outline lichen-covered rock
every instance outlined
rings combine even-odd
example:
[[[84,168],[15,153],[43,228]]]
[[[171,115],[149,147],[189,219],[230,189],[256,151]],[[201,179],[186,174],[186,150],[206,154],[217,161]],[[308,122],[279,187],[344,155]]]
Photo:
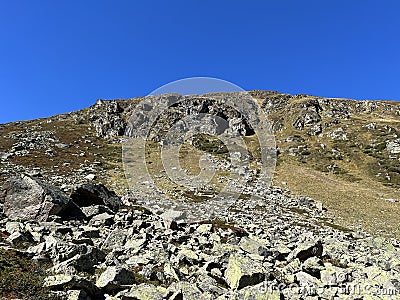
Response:
[[[252,286],[246,287],[242,289],[217,298],[218,299],[247,300],[281,300],[281,295],[280,291],[271,287],[264,283],[260,283],[260,284]]]
[[[341,127],[340,127],[336,129],[328,132],[327,131],[326,136],[331,138],[332,139],[337,140],[348,141],[349,139],[347,132]]]
[[[127,231],[125,230],[119,229],[117,228],[112,231],[106,238],[101,248],[102,250],[106,251],[110,251],[114,249],[122,248],[124,246],[127,236]]]
[[[253,238],[243,237],[240,242],[239,245],[240,248],[248,253],[263,256],[267,256],[272,254],[272,253],[268,248],[265,241],[260,241]]]
[[[302,271],[295,274],[295,280],[300,286],[305,287],[318,287],[321,285],[321,281],[317,278],[309,274]]]
[[[234,93],[228,94],[215,93],[199,96],[184,96],[177,94],[170,94],[145,97],[146,103],[139,104],[130,117],[127,126],[125,134],[130,137],[137,137],[146,135],[149,127],[149,122],[153,123],[157,117],[157,122],[151,126],[152,128],[149,133],[149,139],[156,141],[163,139],[164,144],[172,144],[182,140],[183,135],[182,133],[190,131],[198,133],[206,133],[210,135],[215,135],[226,134],[230,136],[241,136],[254,134],[254,129],[249,124],[257,121],[257,113],[258,109],[251,97],[245,93]],[[171,130],[172,125],[180,129],[178,130]],[[246,106],[251,107],[243,111]],[[167,131],[169,136],[164,136]]]
[[[89,223],[90,226],[98,227],[105,226],[109,226],[113,224],[114,222],[114,216],[106,212],[99,214],[92,217]]]
[[[111,266],[106,269],[100,276],[96,282],[96,286],[103,289],[107,291],[112,291],[120,289],[122,285],[132,285],[135,281],[134,274],[130,271],[125,268],[121,267]]]
[[[85,291],[81,290],[69,290],[67,293],[68,297],[67,300],[89,300],[91,299]]]
[[[47,287],[55,287],[64,285],[71,282],[75,276],[63,274],[59,274],[57,275],[49,276],[45,278],[44,282],[44,286]]]
[[[62,289],[79,290],[85,293],[89,297],[93,299],[97,299],[101,300],[104,299],[104,296],[100,289],[94,285],[91,281],[86,278],[75,275],[74,276],[61,274],[59,275],[53,275],[49,276],[44,279],[44,286],[53,289]]]
[[[320,258],[314,256],[305,260],[305,261],[302,266],[303,270],[308,273],[314,276],[319,277],[320,272],[326,268]]]
[[[9,178],[3,185],[0,191],[0,203],[3,203],[3,209],[6,216],[12,220],[19,220],[24,221],[28,220],[47,221],[49,216],[61,213],[66,207],[70,200],[66,194],[56,187],[42,181],[36,178],[25,175],[20,175]]]
[[[191,264],[191,265],[196,263],[199,261],[199,257],[197,253],[189,249],[182,248],[184,249],[180,250],[177,256],[178,260],[184,262]]]
[[[210,232],[212,228],[212,224],[202,224],[197,227],[196,231],[201,234],[205,234]]]
[[[26,242],[32,242],[33,240],[33,239],[32,235],[28,232],[13,232],[7,239],[7,241],[14,245],[18,245],[18,244]]]
[[[163,220],[163,222],[166,228],[170,229],[174,229],[174,230],[178,229],[178,227],[177,223],[183,220],[186,216],[185,212],[170,209],[161,214],[160,216]]]
[[[228,284],[230,288],[235,289],[240,289],[247,286],[257,284],[263,281],[266,277],[267,272],[259,261],[254,261],[247,257],[237,254],[232,254],[229,258],[228,264],[227,268],[225,272],[225,277]]]
[[[150,284],[141,284],[139,285],[134,285],[129,291],[125,291],[121,292],[116,295],[117,298],[123,300],[163,300],[167,292],[167,289],[163,287]]]
[[[293,124],[294,127],[298,129],[302,129],[306,126],[310,126],[321,121],[321,116],[315,111],[305,110],[301,112],[301,113]]]
[[[345,283],[349,278],[349,270],[348,270],[334,266],[330,263],[326,263],[323,270],[321,270],[320,275],[321,282],[326,286],[336,285]]]
[[[198,299],[211,300],[211,294],[206,293],[201,291],[196,284],[190,283],[185,281],[181,281],[176,283],[172,283],[168,288],[167,292],[171,295],[169,299]]]

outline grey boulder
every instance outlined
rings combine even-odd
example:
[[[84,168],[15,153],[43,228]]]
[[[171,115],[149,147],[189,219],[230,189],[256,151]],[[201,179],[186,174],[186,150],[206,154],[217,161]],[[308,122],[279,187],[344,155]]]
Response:
[[[69,203],[69,199],[67,195],[55,186],[45,183],[38,179],[27,175],[22,174],[22,175],[11,177],[5,182],[0,190],[0,203],[3,203],[3,209],[5,214],[9,219],[25,221],[29,220],[42,221],[47,221],[49,216],[61,213]]]
[[[80,207],[86,207],[94,205],[104,205],[108,207],[114,211],[118,210],[122,203],[120,197],[115,194],[115,192],[108,190],[104,185],[100,184],[96,184],[88,183],[89,184],[84,184],[77,187],[71,194],[71,198],[76,205]]]

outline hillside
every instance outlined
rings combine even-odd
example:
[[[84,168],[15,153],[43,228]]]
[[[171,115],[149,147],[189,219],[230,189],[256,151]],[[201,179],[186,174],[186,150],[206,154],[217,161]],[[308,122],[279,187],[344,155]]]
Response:
[[[275,185],[286,188],[299,195],[308,196],[322,202],[340,225],[347,227],[363,228],[372,233],[396,237],[400,236],[399,220],[400,152],[400,140],[398,136],[400,120],[400,103],[387,101],[358,101],[346,99],[331,99],[302,95],[291,95],[265,91],[252,91],[251,93],[259,102],[274,125],[278,155],[276,171],[273,179]],[[1,138],[0,149],[2,156],[1,175],[3,179],[10,174],[17,171],[39,172],[52,182],[64,185],[75,183],[90,174],[96,174],[96,182],[101,182],[113,189],[123,191],[123,187],[127,187],[121,163],[122,153],[120,139],[124,132],[126,120],[132,105],[140,99],[124,100],[104,101],[102,104],[80,111],[37,120],[0,125]],[[105,115],[108,123],[102,124]]]
[[[156,214],[143,205],[146,196],[130,190],[123,166],[123,143],[135,105],[147,97],[99,101],[89,108],[47,118],[0,125],[0,182],[3,186],[0,195],[4,211],[0,226],[2,250],[0,257],[0,282],[9,274],[2,266],[11,252],[19,259],[12,272],[20,272],[28,264],[27,273],[38,266],[30,266],[32,257],[42,263],[39,268],[43,274],[26,284],[45,294],[49,290],[58,291],[61,298],[66,297],[66,290],[77,291],[74,299],[146,299],[215,299],[267,297],[274,299],[304,299],[288,285],[295,284],[297,288],[326,287],[325,295],[315,291],[308,294],[326,299],[343,295],[331,289],[343,285],[372,285],[377,289],[370,299],[379,299],[379,291],[385,288],[400,292],[399,276],[400,202],[400,103],[392,101],[361,101],[286,94],[269,91],[250,91],[250,95],[256,100],[271,123],[276,145],[276,165],[271,187],[265,186],[259,192],[252,184],[258,160],[258,147],[254,133],[243,122],[234,128],[242,133],[250,154],[251,167],[245,172],[244,192],[230,209],[213,207],[218,217],[191,223],[179,222],[179,216],[169,212]],[[181,111],[193,109],[184,105],[160,117],[161,126],[147,145],[146,150],[148,169],[161,193],[157,197],[168,197],[207,209],[207,201],[223,186],[230,182],[230,164],[226,147],[208,135],[196,135],[192,143],[183,145],[178,152],[182,165],[191,175],[200,173],[199,160],[206,153],[225,169],[217,171],[209,190],[193,191],[170,181],[164,170],[157,138],[173,123]],[[24,211],[24,200],[32,189],[49,196],[52,207],[41,206],[33,217]],[[0,291],[0,296],[25,298],[23,290],[13,293],[15,282],[9,280]],[[224,107],[221,101],[225,118],[233,120],[238,116]],[[261,295],[260,291],[266,284],[274,290]],[[44,248],[58,244],[59,254]],[[248,201],[252,193],[258,195],[257,203]],[[92,263],[80,267],[82,256]],[[20,208],[15,210],[10,199],[17,202]],[[223,93],[216,97],[232,97]]]

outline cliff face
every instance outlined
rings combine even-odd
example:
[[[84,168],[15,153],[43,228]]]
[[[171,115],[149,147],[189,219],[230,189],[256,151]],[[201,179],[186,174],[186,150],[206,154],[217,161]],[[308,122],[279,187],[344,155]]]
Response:
[[[199,96],[164,95],[123,100],[100,100],[89,108],[48,118],[0,125],[0,197],[1,209],[0,232],[0,281],[12,278],[0,286],[0,296],[25,295],[48,294],[75,299],[103,299],[112,294],[118,299],[224,299],[228,297],[240,299],[267,298],[300,299],[299,291],[329,299],[335,295],[343,297],[330,286],[358,287],[365,296],[373,289],[399,292],[400,250],[396,238],[400,238],[400,135],[400,103],[387,101],[357,101],[345,99],[333,99],[304,95],[291,95],[268,91],[250,91],[267,119],[274,137],[272,158],[277,159],[271,186],[257,184],[262,158],[257,133],[252,126],[261,122],[252,112],[237,113],[228,103],[241,95],[233,93],[222,93]],[[139,174],[143,169],[134,164],[130,174],[122,165],[135,161],[123,155],[124,134],[137,138],[136,129],[146,122],[151,105],[170,108],[159,115],[146,143],[146,171],[154,182],[150,182]],[[176,125],[183,132],[193,132],[190,141],[180,144],[177,158],[185,171],[174,180],[170,180],[159,142]],[[184,180],[202,174],[204,158],[217,167],[206,188],[189,189]],[[220,192],[227,184],[241,191],[233,201],[221,202]],[[181,208],[198,207],[199,222],[188,222],[184,213],[174,206],[179,202]],[[239,147],[234,150],[213,135],[234,140],[241,137],[246,153]],[[18,287],[17,272],[25,272],[30,279],[24,279],[32,294]],[[144,205],[152,197],[157,200],[158,209]],[[170,210],[162,206],[164,198],[172,199]],[[40,262],[40,272],[33,268],[31,258]],[[134,180],[139,189],[129,190],[129,180]],[[3,268],[10,255],[19,258]],[[171,135],[173,145],[181,136]],[[247,165],[234,165],[235,158]],[[145,186],[150,192],[141,192],[139,186]],[[181,122],[187,114],[195,118]],[[139,113],[136,106],[141,100],[142,105]]]

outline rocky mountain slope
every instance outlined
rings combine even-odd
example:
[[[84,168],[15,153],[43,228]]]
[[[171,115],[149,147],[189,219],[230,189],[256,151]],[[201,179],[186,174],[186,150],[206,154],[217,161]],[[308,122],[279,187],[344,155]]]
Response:
[[[129,190],[122,165],[122,142],[134,107],[142,98],[107,101],[100,100],[90,108],[48,118],[0,125],[0,169],[2,214],[0,224],[0,296],[7,298],[39,299],[246,299],[396,299],[400,297],[400,260],[399,229],[400,141],[399,135],[400,103],[387,101],[358,101],[343,99],[330,99],[305,95],[290,95],[266,91],[251,91],[251,95],[256,99],[272,123],[277,147],[277,163],[272,186],[250,191],[258,194],[258,203],[250,202],[246,194],[215,218],[189,223],[178,213],[169,210],[161,214],[147,209],[139,204],[140,196]],[[198,158],[205,153],[223,160],[227,153],[219,143],[207,136],[197,136],[196,141],[182,148],[183,164],[190,172],[198,172]],[[171,197],[184,198],[193,204],[204,201],[204,194],[191,194],[164,180],[156,145],[151,143],[148,159],[158,187]],[[251,153],[258,149],[251,132],[244,126],[236,128],[244,134]],[[228,175],[221,171],[215,187]],[[226,117],[233,120],[236,116],[225,113]]]

